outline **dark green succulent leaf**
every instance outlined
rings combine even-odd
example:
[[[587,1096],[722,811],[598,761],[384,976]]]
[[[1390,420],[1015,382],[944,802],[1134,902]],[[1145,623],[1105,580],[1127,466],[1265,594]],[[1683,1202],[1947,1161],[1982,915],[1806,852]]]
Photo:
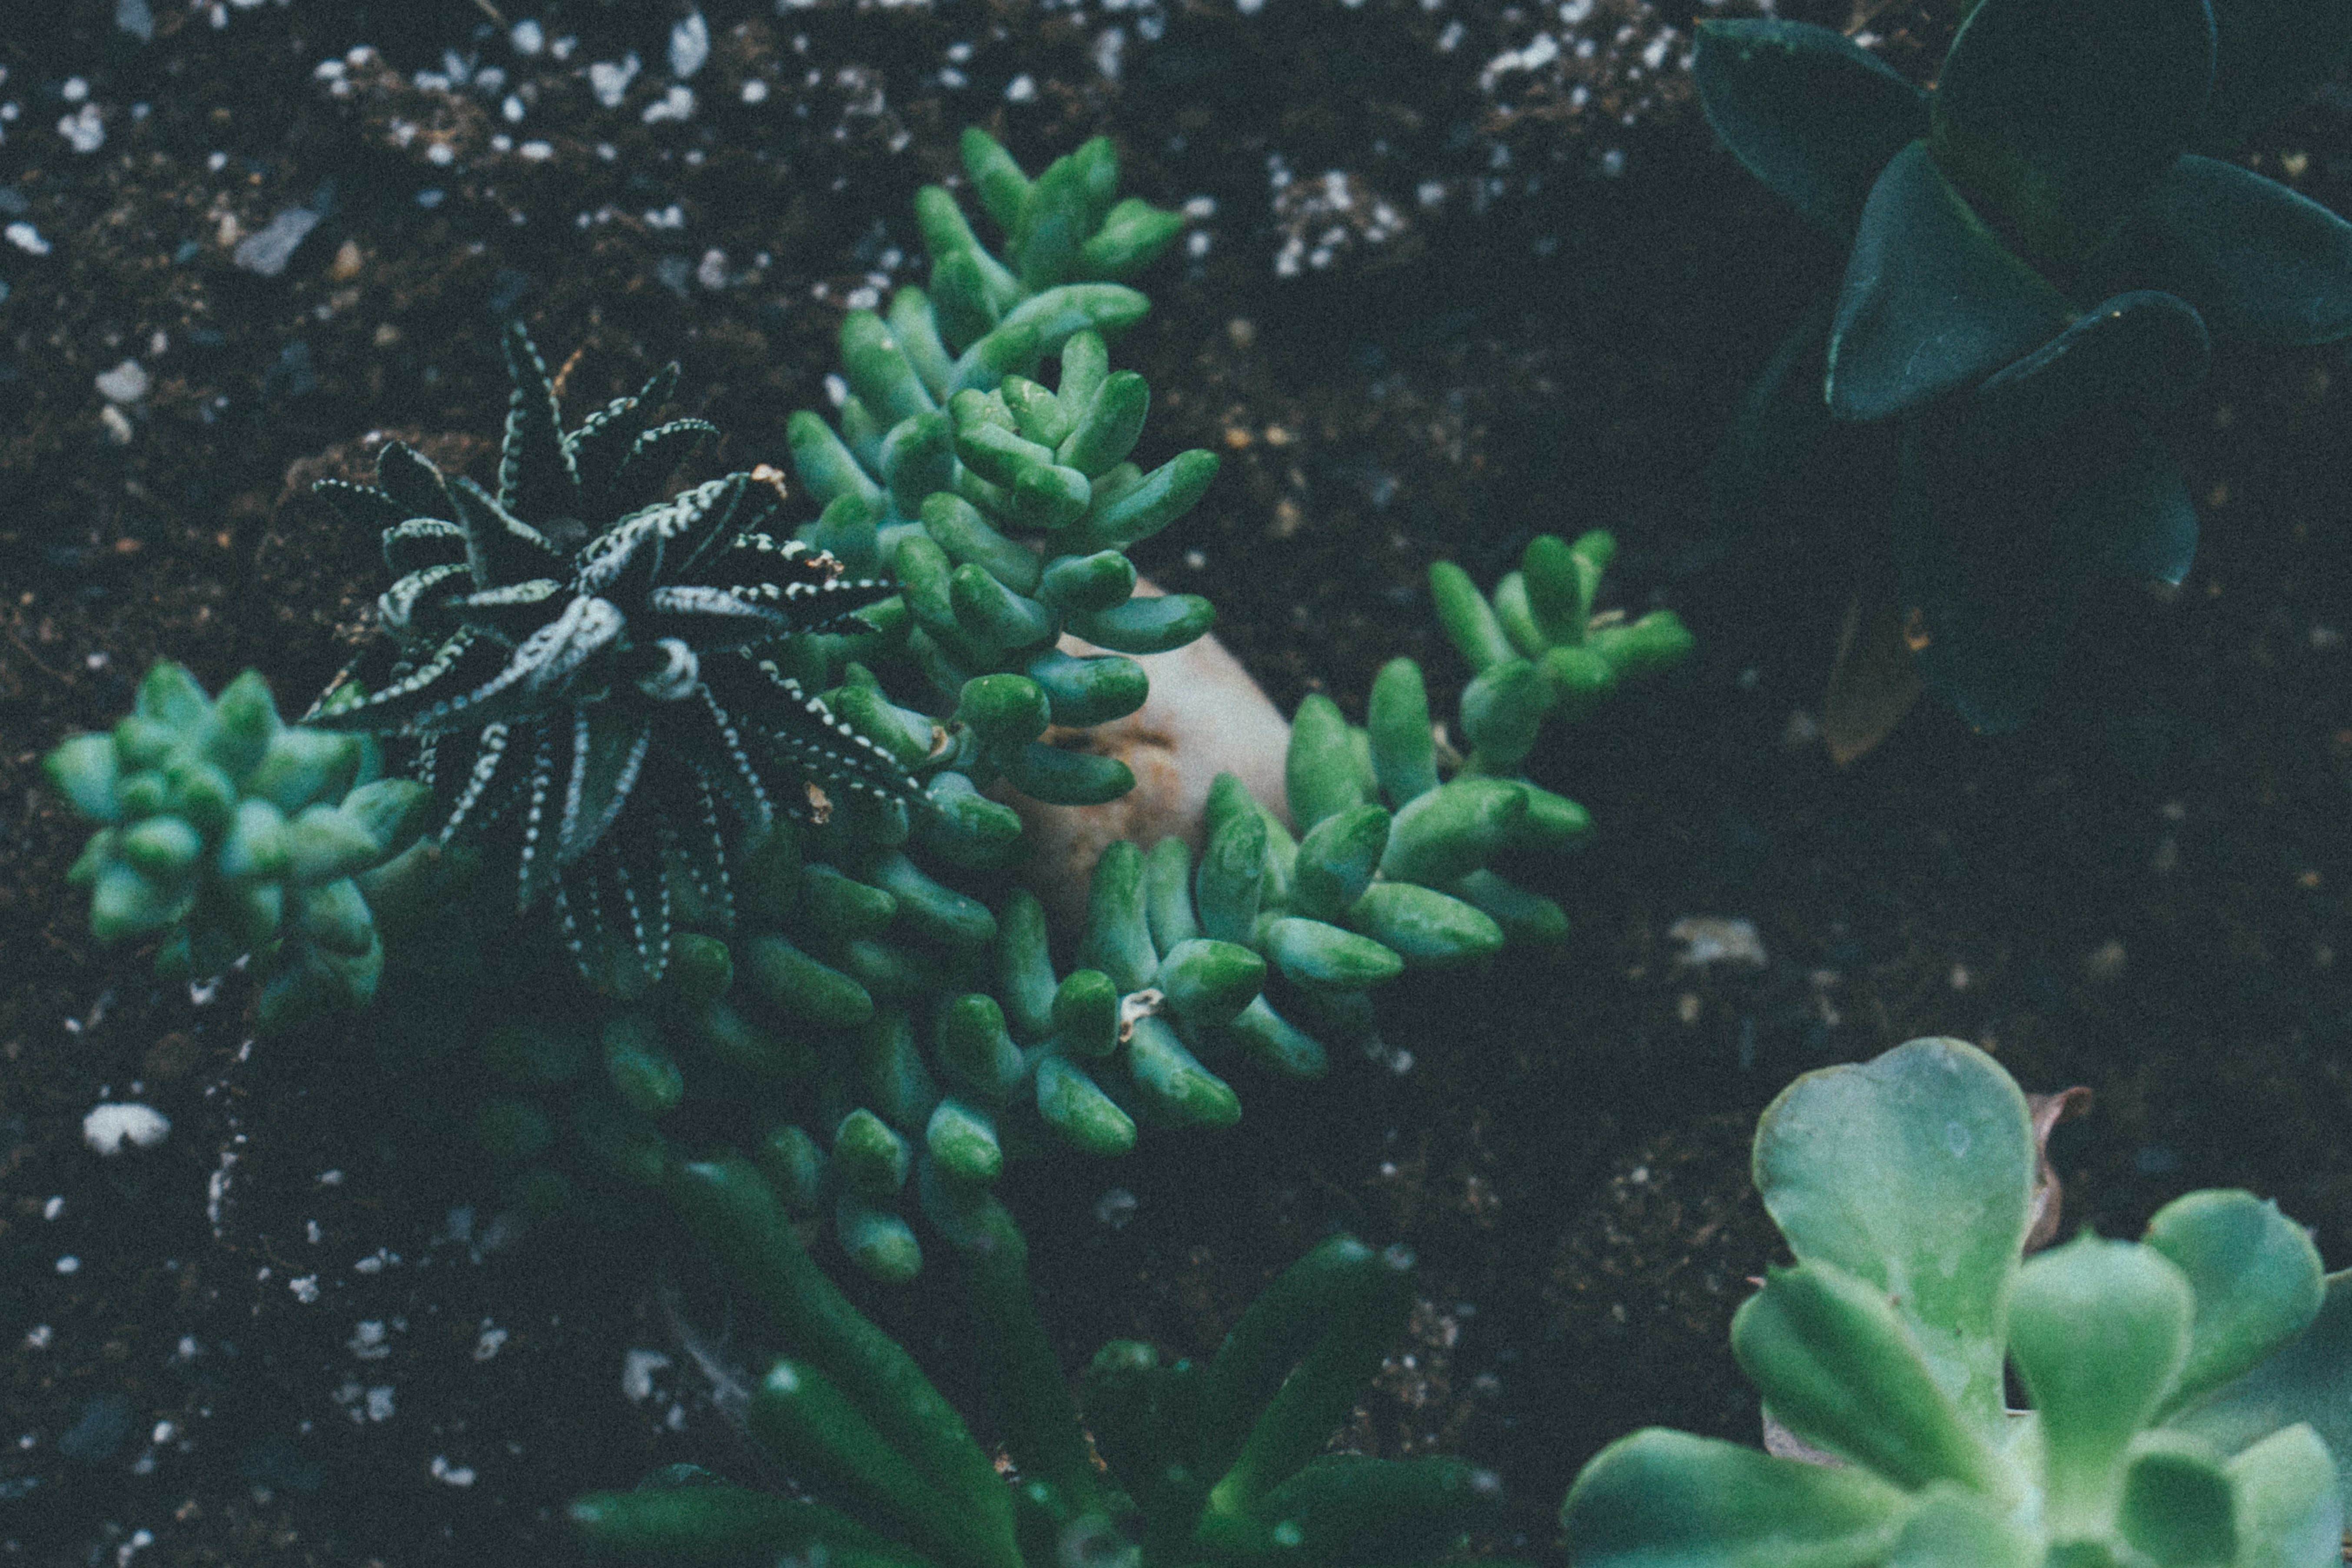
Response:
[[[461,476],[447,487],[467,542],[467,563],[477,589],[495,588],[539,577],[565,574],[567,563],[544,533],[515,516],[473,481]]]
[[[1875,183],[1864,209],[1832,322],[1827,357],[1826,399],[1834,417],[1858,421],[1883,419],[1917,407],[1979,381],[2064,330],[2075,314],[2061,293],[2000,241],[1938,170],[1925,143],[1915,141],[1896,154]]]
[[[636,395],[616,398],[592,415],[564,438],[582,486],[583,504],[592,504],[603,495],[635,441],[673,395],[681,373],[680,366],[673,361],[656,373]]]
[[[1930,142],[1938,162],[1978,211],[2019,250],[2042,266],[2067,274],[2119,231],[2150,182],[2194,142],[2210,94],[2214,70],[2214,22],[2206,0],[1982,0],[1964,23],[1944,62],[1931,105]]]
[[[2255,130],[2301,103],[2340,64],[2352,46],[2352,0],[2212,0],[2217,42],[2217,61],[2212,92],[2200,146],[2223,154],[2235,150]]]
[[[359,525],[382,530],[393,529],[411,515],[402,504],[382,489],[337,479],[323,479],[315,483],[313,492],[331,505],[346,520]]]
[[[2210,1441],[2225,1454],[2244,1456],[2281,1431],[2305,1423],[2326,1443],[2341,1485],[2352,1491],[2352,1270],[2328,1275],[2320,1310],[2302,1335],[2281,1347],[2253,1369],[2167,1420],[2165,1426]]]
[[[1778,1458],[1731,1443],[1650,1427],[1613,1443],[1582,1470],[1562,1506],[1561,1520],[1570,1557],[1581,1568],[1862,1568],[1881,1563],[1905,1520],[1906,1499],[1897,1489],[1857,1468],[1835,1468]]]
[[[1904,605],[1915,614],[1922,677],[1980,732],[2004,733],[2023,724],[2042,704],[2064,661],[2087,584],[2102,577],[2179,583],[2193,563],[2198,523],[2177,467],[2143,418],[2110,410],[2054,429],[2018,428],[2001,421],[1912,420],[1905,434],[1903,495],[1896,515],[1895,542]]]
[[[1755,1184],[1800,1262],[1825,1261],[1898,1298],[1896,1307],[1947,1397],[1979,1426],[1998,1421],[2002,1408],[2001,1316],[2026,1230],[2034,1161],[2031,1127],[2023,1097],[1997,1063],[1958,1039],[1923,1039],[1908,1043],[1867,1064],[1823,1069],[1800,1079],[1769,1105],[1759,1125],[1754,1153]]]
[[[1876,174],[1894,153],[1927,132],[1925,96],[1900,75],[1843,34],[1811,24],[1764,18],[1703,22],[1698,28],[1692,71],[1709,125],[1748,169],[1811,221],[1836,236],[1851,236]]]
[[[2100,303],[2050,342],[1989,377],[1978,389],[1978,417],[1995,417],[2022,427],[2049,427],[2099,408],[2126,408],[2153,415],[2168,411],[2202,379],[2210,359],[2210,337],[2197,310],[2174,295],[2150,290],[2123,293]]]
[[[445,487],[444,477],[434,464],[402,441],[386,441],[378,450],[376,464],[378,488],[396,502],[405,516],[453,520],[457,517]]]
[[[2319,1309],[2324,1289],[2320,1258],[2308,1235],[2271,1203],[2239,1190],[2205,1190],[2188,1194],[2161,1209],[2150,1222],[2145,1241],[2184,1272],[2196,1294],[2190,1351],[2170,1405],[2181,1405],[2250,1370],[2273,1351],[2305,1330]]]
[[[2147,197],[2155,273],[2161,285],[2193,303],[2221,335],[2266,346],[2292,346],[2334,342],[2352,333],[2352,225],[2297,193],[2233,163],[2192,154],[2179,158],[2156,182]]]
[[[512,385],[499,470],[499,504],[517,515],[537,518],[576,518],[581,510],[581,487],[572,451],[563,436],[560,406],[543,360],[520,321],[509,321],[501,336]]]

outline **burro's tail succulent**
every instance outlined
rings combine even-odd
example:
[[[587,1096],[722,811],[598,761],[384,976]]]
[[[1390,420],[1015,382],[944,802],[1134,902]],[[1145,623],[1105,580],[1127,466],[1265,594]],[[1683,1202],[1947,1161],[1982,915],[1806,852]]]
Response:
[[[1755,1140],[1755,1181],[1797,1261],[1772,1273],[1733,1320],[1732,1349],[1780,1426],[1822,1452],[1801,1460],[1654,1427],[1612,1444],[1580,1477],[1562,1509],[1569,1549],[1579,1568],[1669,1568],[1797,1563],[1825,1568],[1966,1563],[1975,1568],[2321,1568],[2339,1563],[2347,1417],[2342,1392],[2352,1371],[2352,1280],[2327,1278],[2304,1229],[2243,1191],[2197,1191],[2161,1209],[2138,1242],[2082,1237],[2022,1262],[2036,1160],[2024,1097],[1997,1063],[1964,1042],[1922,1038],[1865,1064],[1808,1074],[1767,1110]],[[2003,1366],[2013,1367],[2032,1408],[2005,1408]]]
[[[753,1447],[803,1492],[793,1497],[736,1484],[693,1467],[673,1467],[635,1489],[580,1499],[571,1517],[597,1560],[665,1564],[824,1557],[860,1563],[974,1568],[1096,1564],[1431,1563],[1495,1515],[1501,1493],[1495,1476],[1452,1457],[1398,1461],[1326,1451],[1403,1326],[1412,1300],[1412,1256],[1336,1235],[1273,1281],[1206,1363],[1164,1360],[1150,1344],[1116,1341],[1094,1356],[1074,1401],[1028,1286],[1025,1243],[1006,1212],[982,1190],[940,1178],[926,1183],[925,1205],[952,1247],[954,1268],[986,1347],[988,1417],[1003,1456],[995,1459],[904,1349],[857,1311],[810,1260],[763,1177],[739,1161],[683,1166],[673,1193],[698,1241],[791,1352],[767,1369],[745,1412]]]
[[[264,1024],[278,1025],[310,1012],[366,1005],[375,994],[384,951],[362,887],[410,874],[395,858],[423,822],[424,786],[383,776],[373,742],[283,724],[262,677],[247,670],[212,700],[185,668],[165,661],[143,677],[133,710],[109,731],[71,736],[45,759],[48,779],[80,815],[101,825],[73,868],[70,879],[91,889],[91,929],[102,942],[162,932],[158,973],[201,980],[253,953],[265,981],[260,1005]]]

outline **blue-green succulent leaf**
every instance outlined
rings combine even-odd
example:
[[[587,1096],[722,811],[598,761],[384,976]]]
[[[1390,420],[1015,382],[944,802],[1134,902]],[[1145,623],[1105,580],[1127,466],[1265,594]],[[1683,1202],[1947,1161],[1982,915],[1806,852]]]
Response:
[[[2307,1328],[2320,1309],[2324,1288],[2320,1257],[2305,1230],[2281,1213],[2276,1204],[2239,1190],[2205,1190],[2188,1194],[2161,1209],[2150,1222],[2145,1242],[2180,1269],[2192,1286],[2196,1303],[2189,1354],[2169,1405],[2177,1407],[2246,1373]]]
[[[2352,0],[2214,0],[2217,47],[2215,78],[2200,145],[2225,153],[2240,145],[2248,134],[2302,102],[2344,59],[2352,44]]]
[[[2172,1434],[2152,1434],[2138,1442],[2125,1470],[2116,1509],[2116,1525],[2125,1541],[2147,1559],[2167,1568],[2222,1568],[2240,1560],[2233,1482],[2219,1458],[2203,1445]]]
[[[1950,1038],[1909,1041],[1870,1063],[1828,1068],[1801,1077],[1772,1102],[1759,1123],[1753,1176],[1768,1208],[1800,1261],[1826,1260],[1892,1295],[1947,1396],[1980,1426],[2001,1420],[2005,1307],[2027,1225],[2035,1158],[2024,1097],[1998,1064],[1974,1047]]]
[[[1832,416],[1844,420],[1873,421],[1911,410],[1981,379],[2054,336],[2075,314],[2059,290],[2009,248],[1937,169],[1924,142],[1914,142],[1895,155],[1874,185],[1862,217],[1831,330],[1825,394]]]
[[[2326,1446],[2309,1426],[2297,1424],[2279,1431],[2233,1457],[2226,1465],[2232,1485],[2240,1562],[2292,1568],[2337,1568],[2346,1522],[2336,1464]]]
[[[1965,21],[1942,66],[1930,107],[1930,143],[1937,161],[1979,212],[2019,250],[2041,264],[2068,272],[2119,233],[2147,185],[2193,142],[2205,110],[2214,72],[2214,21],[2206,0],[1982,0]]]
[[[1698,26],[1692,71],[1708,122],[1743,165],[1810,220],[1840,237],[1852,235],[1874,177],[1892,153],[1927,132],[1927,114],[1924,96],[1903,77],[1843,34],[1813,24],[1761,18],[1705,22]]]
[[[1911,1514],[1885,1562],[1885,1568],[2044,1568],[2043,1543],[1989,1500],[1948,1484],[1931,1489]]]
[[[2188,1352],[2194,1297],[2186,1277],[2157,1250],[2138,1244],[2104,1240],[2086,1232],[2075,1241],[2029,1260],[2021,1272],[2010,1313],[2010,1349],[2039,1417],[2043,1452],[2045,1506],[2054,1536],[2094,1532],[2108,1515],[2126,1448],[2172,1387]]]
[[[1735,1444],[1650,1427],[1610,1445],[1582,1471],[1564,1502],[1561,1516],[1570,1556],[1581,1568],[1862,1568],[1882,1563],[1904,1520],[1905,1498],[1897,1489],[1859,1469],[1829,1468],[1770,1456]]]
[[[2116,406],[2159,414],[2176,404],[2202,379],[2210,358],[2210,336],[2202,318],[2185,301],[2167,292],[2138,290],[2117,295],[2096,305],[2051,341],[1989,377],[1977,390],[1983,412],[2026,427],[2045,427],[2068,422],[2091,409]]]
[[[2352,1493],[2352,1270],[2329,1275],[2320,1310],[2302,1335],[2280,1348],[2252,1370],[2168,1419],[2166,1426],[2208,1440],[2225,1453],[2242,1454],[2275,1433],[2305,1422],[2323,1438],[2334,1458],[2340,1485]]]
[[[2352,224],[2284,186],[2231,163],[2191,154],[2177,160],[2156,181],[2147,201],[2155,236],[2157,275],[2164,287],[2193,302],[2219,334],[2270,347],[2331,342],[2352,333]]]

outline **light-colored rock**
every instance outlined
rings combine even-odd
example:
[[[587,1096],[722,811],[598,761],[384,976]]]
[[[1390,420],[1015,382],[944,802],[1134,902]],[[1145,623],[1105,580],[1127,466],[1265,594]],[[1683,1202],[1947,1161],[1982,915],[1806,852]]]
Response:
[[[102,1157],[121,1154],[126,1143],[142,1149],[162,1142],[170,1131],[170,1121],[152,1108],[139,1102],[107,1102],[98,1105],[84,1117],[82,1130],[85,1142]]]
[[[1139,658],[1150,679],[1150,695],[1137,713],[1086,731],[1050,729],[1046,743],[1119,758],[1135,773],[1137,788],[1116,801],[1092,806],[1063,807],[1011,795],[1032,847],[1026,879],[1059,928],[1074,931],[1084,917],[1088,877],[1103,848],[1124,837],[1148,848],[1167,836],[1181,836],[1197,850],[1201,845],[1202,811],[1211,784],[1220,772],[1235,773],[1258,800],[1288,823],[1283,775],[1290,727],[1237,660],[1211,636],[1181,648]],[[1060,644],[1064,652],[1081,656],[1103,651],[1066,636]],[[1162,590],[1139,580],[1138,594],[1150,597]]]

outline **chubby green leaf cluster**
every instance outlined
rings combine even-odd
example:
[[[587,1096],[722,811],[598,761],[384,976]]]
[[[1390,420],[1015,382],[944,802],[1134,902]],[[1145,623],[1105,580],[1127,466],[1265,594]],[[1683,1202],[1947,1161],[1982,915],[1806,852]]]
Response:
[[[102,825],[74,866],[69,879],[91,889],[91,929],[102,942],[163,932],[158,972],[189,979],[219,973],[245,954],[257,955],[267,978],[260,1008],[264,1024],[276,1026],[325,1007],[363,1005],[373,996],[384,954],[364,889],[415,836],[426,791],[405,780],[382,778],[376,750],[365,740],[283,724],[265,681],[247,670],[212,700],[184,668],[161,661],[142,679],[133,710],[107,732],[70,736],[44,759],[49,780],[78,813]]]
[[[926,1184],[925,1205],[955,1250],[965,1297],[989,1353],[984,1386],[1012,1474],[1005,1477],[907,1352],[854,1309],[810,1260],[765,1180],[740,1162],[685,1166],[672,1191],[692,1231],[740,1296],[762,1311],[792,1352],[773,1363],[751,1396],[747,1420],[754,1447],[807,1495],[782,1497],[681,1466],[633,1490],[580,1499],[571,1518],[598,1560],[663,1563],[818,1555],[916,1568],[1022,1568],[1076,1563],[1428,1563],[1441,1558],[1496,1512],[1500,1489],[1494,1476],[1448,1457],[1400,1461],[1325,1453],[1403,1326],[1412,1302],[1412,1257],[1335,1236],[1280,1276],[1244,1314],[1210,1363],[1164,1363],[1150,1344],[1116,1342],[1096,1354],[1075,1403],[1038,1314],[1027,1276],[1025,1242],[1000,1205],[946,1178]]]
[[[1139,596],[1127,551],[1192,510],[1218,469],[1213,454],[1192,449],[1146,470],[1131,458],[1143,437],[1150,390],[1137,372],[1111,369],[1107,342],[1149,311],[1147,296],[1118,281],[1153,259],[1181,227],[1181,216],[1117,197],[1118,159],[1108,139],[1097,137],[1030,180],[994,140],[972,129],[963,136],[963,161],[982,205],[1008,236],[1003,260],[983,247],[948,191],[926,186],[916,205],[932,262],[931,289],[899,288],[884,314],[854,310],[841,327],[845,396],[838,430],[810,410],[794,415],[789,431],[794,469],[824,510],[800,536],[862,572],[894,573],[902,594],[866,614],[874,634],[799,640],[800,674],[814,689],[830,688],[862,731],[914,766],[985,789],[1001,780],[1037,800],[1076,805],[1117,798],[1134,784],[1124,763],[1043,743],[1046,727],[1086,728],[1133,712],[1148,696],[1148,677],[1132,657],[1179,648],[1210,629],[1213,610],[1198,595]],[[1058,646],[1068,636],[1105,651],[1076,652]]]
[[[1707,117],[1726,144],[1768,185],[1853,247],[1834,305],[1797,331],[1758,389],[1736,446],[1748,465],[1778,465],[1822,436],[1812,418],[1892,423],[1901,447],[1893,541],[1925,677],[1978,729],[2001,731],[2023,723],[2057,682],[2087,584],[2105,577],[2180,583],[2194,559],[2198,519],[2159,430],[2204,373],[2213,340],[2268,347],[2329,342],[2352,333],[2352,224],[2230,159],[2252,133],[2301,100],[2352,41],[2352,13],[2334,0],[1984,0],[1972,6],[1926,95],[1847,38],[1820,26],[1768,19],[1702,25],[1693,67]]]
[[[1475,673],[1461,703],[1461,730],[1473,749],[1465,767],[1474,774],[1496,774],[1516,769],[1532,750],[1546,719],[1571,721],[1616,689],[1625,679],[1679,664],[1695,644],[1675,613],[1658,609],[1628,623],[1621,611],[1594,614],[1595,594],[1616,552],[1613,535],[1595,529],[1570,543],[1555,534],[1538,535],[1524,548],[1520,567],[1500,579],[1490,600],[1454,562],[1439,562],[1431,568],[1431,588],[1440,623]],[[1407,731],[1414,714],[1410,706],[1376,725],[1395,734],[1393,744],[1419,747]]]
[[[1801,1562],[1825,1568],[1952,1563],[1988,1568],[2320,1567],[2337,1563],[2343,1521],[2337,1460],[2313,1423],[2341,1428],[2337,1405],[2352,1357],[2341,1327],[2314,1328],[2342,1280],[2323,1281],[2318,1256],[2302,1228],[2242,1191],[2194,1192],[2160,1210],[2139,1243],[2082,1237],[2023,1262],[2036,1157],[2024,1097],[1992,1058],[1959,1041],[1923,1038],[1863,1066],[1834,1068],[1800,1079],[1766,1110],[1755,1143],[1756,1183],[1794,1255],[1734,1317],[1732,1350],[1783,1428],[1842,1462],[1837,1468],[1653,1427],[1612,1445],[1580,1476],[1562,1509],[1570,1552],[1582,1568]],[[2004,1409],[2003,1364],[2016,1371],[2032,1409]]]

